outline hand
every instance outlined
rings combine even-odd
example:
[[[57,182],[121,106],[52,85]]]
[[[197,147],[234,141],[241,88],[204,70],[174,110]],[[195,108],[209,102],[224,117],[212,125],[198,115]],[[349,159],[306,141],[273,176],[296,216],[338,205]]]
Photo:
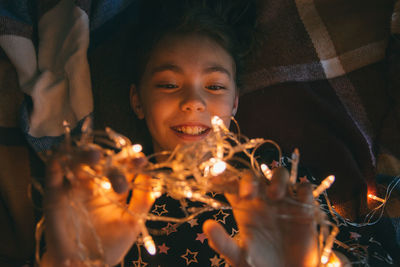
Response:
[[[146,215],[154,200],[146,190],[150,178],[139,175],[135,180],[134,186],[140,184],[140,189],[133,190],[131,205],[126,209],[127,193],[118,194],[111,189],[105,190],[101,189],[88,175],[84,170],[85,163],[96,165],[99,157],[82,158],[82,153],[74,152],[71,160],[67,163],[74,176],[73,180],[64,178],[64,169],[65,161],[61,160],[63,155],[55,156],[47,165],[46,185],[44,201],[46,252],[42,260],[42,266],[86,266],[82,260],[82,253],[94,261],[111,265],[117,264],[131,247],[140,233],[141,226],[140,215]],[[79,247],[78,236],[86,248]],[[98,189],[104,192],[99,194]]]
[[[276,168],[273,173],[271,184],[266,186],[261,183],[255,183],[252,174],[248,173],[243,176],[240,182],[238,194],[226,196],[233,208],[234,215],[239,228],[240,243],[229,236],[221,225],[212,220],[206,221],[203,226],[203,230],[208,236],[210,246],[224,257],[232,266],[250,266],[254,267],[263,266],[317,266],[319,260],[317,246],[317,229],[314,217],[314,210],[311,205],[313,201],[311,184],[298,184],[296,196],[292,196],[288,191],[289,174],[285,168]]]

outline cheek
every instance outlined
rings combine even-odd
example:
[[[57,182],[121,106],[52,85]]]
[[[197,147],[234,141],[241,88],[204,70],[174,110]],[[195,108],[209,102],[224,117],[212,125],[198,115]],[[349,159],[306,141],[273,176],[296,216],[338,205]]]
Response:
[[[224,122],[227,127],[229,126],[231,119],[233,109],[234,105],[234,99],[226,97],[224,99],[220,99],[217,101],[215,101],[209,105],[210,113],[211,116],[216,115],[220,117]]]
[[[210,110],[216,115],[227,116],[231,116],[232,114],[233,109],[234,105],[234,98],[229,96],[225,96],[210,102],[209,105]]]
[[[147,102],[144,111],[145,118],[150,127],[160,127],[165,121],[166,120],[173,109],[173,103],[166,98],[161,98],[153,97],[152,100]]]

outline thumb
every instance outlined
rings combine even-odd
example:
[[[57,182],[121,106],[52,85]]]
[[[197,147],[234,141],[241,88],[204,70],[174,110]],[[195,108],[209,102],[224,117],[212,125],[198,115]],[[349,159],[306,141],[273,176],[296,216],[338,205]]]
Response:
[[[203,225],[203,232],[207,235],[209,242],[210,247],[214,249],[218,253],[222,256],[228,261],[230,265],[237,266],[240,261],[241,250],[239,246],[234,239],[231,238],[226,232],[224,228],[220,224],[213,220],[207,220]]]

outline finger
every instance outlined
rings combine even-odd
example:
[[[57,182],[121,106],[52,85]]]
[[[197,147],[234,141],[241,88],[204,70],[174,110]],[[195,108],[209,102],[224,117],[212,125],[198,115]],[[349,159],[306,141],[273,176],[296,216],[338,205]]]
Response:
[[[267,195],[270,199],[275,200],[279,200],[283,198],[286,194],[288,181],[289,181],[289,173],[286,168],[282,167],[278,167],[273,170],[273,174],[271,179],[271,183],[267,188]]]
[[[132,159],[131,162],[134,167],[134,168],[139,169],[145,166],[148,162],[148,161],[144,153],[140,152],[136,154],[138,155]]]
[[[298,185],[297,190],[297,197],[298,201],[299,201],[306,204],[312,204],[313,200],[313,196],[312,191],[313,193],[312,187],[310,183],[302,183]]]
[[[226,170],[226,171],[219,175],[210,177],[208,181],[207,180],[208,186],[208,190],[218,193],[221,193],[238,194],[239,182],[237,178],[237,174],[232,172],[228,170]]]
[[[149,176],[145,175],[139,174],[135,180],[133,187],[132,197],[129,205],[129,209],[133,212],[139,214],[147,214],[147,213],[153,204],[154,203],[154,199],[151,194],[152,187],[151,186],[151,179]]]
[[[126,178],[125,174],[122,171],[115,167],[112,167],[106,172],[106,176],[109,180],[111,184],[114,191],[119,194],[122,194],[128,191],[129,189],[129,185]]]
[[[102,156],[101,148],[97,148],[96,146],[87,146],[81,148],[75,152],[73,154],[73,164],[86,164],[92,166],[98,163],[100,160]]]
[[[64,222],[68,221],[68,215],[64,208],[70,206],[64,185],[64,174],[61,166],[58,160],[53,158],[47,163],[46,170],[46,183],[44,199],[44,203],[43,203],[46,222],[46,232],[45,232],[47,243],[53,245],[48,249],[53,251],[53,255],[58,258],[67,258],[74,253],[73,251],[74,243],[71,239],[71,233],[66,226],[65,228]]]
[[[60,164],[57,159],[52,158],[47,164],[46,169],[46,175],[45,184],[47,188],[58,188],[62,186],[63,182],[63,172]]]
[[[253,175],[251,172],[244,172],[241,177],[239,184],[239,197],[242,199],[251,199],[257,196],[258,188],[258,184]]]
[[[240,261],[241,250],[236,241],[231,238],[226,232],[224,228],[218,223],[212,220],[206,220],[203,225],[203,231],[207,236],[210,247],[214,249],[217,253],[221,254],[232,266],[237,266]]]
[[[137,153],[133,156],[121,161],[122,164],[125,164],[126,171],[125,175],[127,179],[128,182],[130,182],[135,178],[138,173],[141,173],[143,168],[148,164],[148,160],[145,155],[141,152],[140,152],[138,153]]]

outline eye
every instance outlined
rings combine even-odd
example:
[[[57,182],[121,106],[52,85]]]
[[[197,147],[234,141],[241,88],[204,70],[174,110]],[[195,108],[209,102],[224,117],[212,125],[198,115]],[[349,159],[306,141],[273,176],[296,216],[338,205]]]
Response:
[[[206,87],[208,89],[214,91],[222,90],[226,89],[226,87],[219,85],[210,85]]]
[[[166,83],[168,84],[157,84],[158,89],[159,88],[172,89],[178,88],[178,85],[174,84]]]

